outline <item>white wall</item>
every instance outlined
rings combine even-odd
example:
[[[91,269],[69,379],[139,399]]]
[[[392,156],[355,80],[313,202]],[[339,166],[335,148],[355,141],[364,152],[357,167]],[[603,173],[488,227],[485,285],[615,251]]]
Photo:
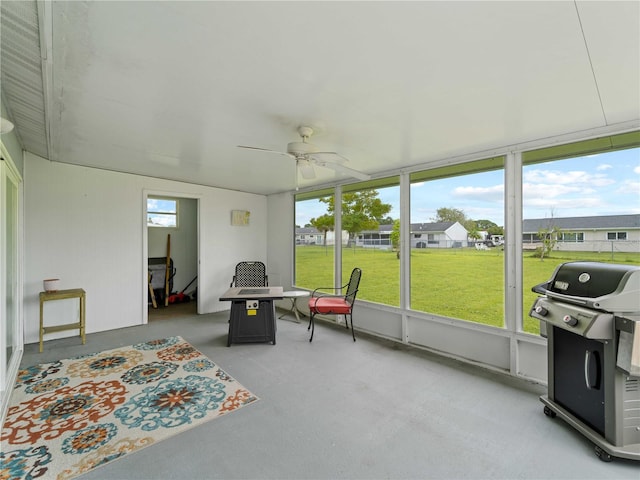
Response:
[[[267,270],[270,285],[282,286],[286,290],[290,290],[293,282],[293,249],[295,232],[294,227],[294,204],[293,195],[289,193],[282,193],[268,196],[268,219],[269,217],[267,236],[268,251],[267,260]],[[287,300],[276,303],[286,308],[291,307]]]
[[[25,154],[25,268],[24,301],[25,343],[38,341],[39,307],[38,294],[42,289],[42,279],[56,277],[61,278],[61,288],[84,288],[87,293],[87,333],[139,325],[145,321],[147,308],[147,261],[143,254],[146,239],[145,194],[149,192],[198,198],[200,205],[200,269],[198,295],[199,314],[230,309],[228,302],[220,302],[218,298],[229,286],[236,263],[243,260],[267,261],[267,199],[263,196],[51,162],[30,154]],[[77,308],[71,299],[46,303],[45,320],[47,324],[69,323],[77,320]],[[229,225],[231,209],[250,210],[251,225],[241,227]],[[46,339],[77,335],[73,330],[51,335]]]

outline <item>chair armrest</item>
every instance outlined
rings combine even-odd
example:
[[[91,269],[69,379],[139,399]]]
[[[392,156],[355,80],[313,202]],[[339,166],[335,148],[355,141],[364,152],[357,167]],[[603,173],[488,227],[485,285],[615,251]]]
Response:
[[[326,290],[341,291],[343,287],[319,287],[312,291],[311,298],[324,296],[322,297],[331,296],[342,296],[340,295],[332,294],[321,292],[318,294],[316,293],[320,290]]]

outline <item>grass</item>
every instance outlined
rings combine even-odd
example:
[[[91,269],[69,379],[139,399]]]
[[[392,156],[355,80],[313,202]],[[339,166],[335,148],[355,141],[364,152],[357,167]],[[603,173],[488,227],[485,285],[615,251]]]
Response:
[[[411,309],[498,327],[504,326],[504,252],[498,248],[482,251],[470,248],[456,249],[416,249],[411,251]],[[357,266],[364,271],[357,298],[399,307],[400,284],[400,262],[394,252],[375,249],[345,248],[342,253],[342,279],[346,283],[353,268]],[[526,251],[523,256],[523,310],[524,332],[539,334],[539,322],[527,314],[537,295],[530,288],[549,279],[557,265],[568,261],[586,260],[640,265],[640,253],[616,253],[612,260],[611,252],[556,252],[542,261]],[[333,285],[333,247],[311,246],[297,246],[296,251],[296,285],[305,288],[329,287]]]

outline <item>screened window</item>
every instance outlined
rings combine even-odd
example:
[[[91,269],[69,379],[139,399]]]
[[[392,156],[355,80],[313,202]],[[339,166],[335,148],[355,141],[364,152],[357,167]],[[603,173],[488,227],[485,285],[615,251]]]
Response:
[[[640,264],[640,242],[627,240],[627,231],[603,231],[603,227],[612,222],[624,221],[619,218],[634,213],[631,206],[637,205],[638,186],[632,181],[640,170],[640,152],[638,133],[598,139],[523,153],[523,330],[529,333],[539,334],[539,321],[530,317],[528,312],[537,295],[530,288],[549,279],[559,264],[576,260]]]
[[[341,209],[343,234],[347,239],[346,246],[342,252],[342,284],[346,283],[353,268],[358,267],[363,271],[357,299],[399,307],[400,302],[399,219],[399,207],[400,195],[398,177],[383,179],[343,187]]]
[[[334,282],[334,253],[336,241],[340,242],[343,238],[334,231],[334,216],[328,214],[327,208],[333,197],[333,189],[305,195],[297,195],[295,203],[295,216],[294,283],[297,287],[306,288],[312,290],[318,287],[327,286],[332,286]]]
[[[147,200],[147,225],[151,227],[177,228],[178,224],[178,200],[158,197],[149,197]]]
[[[297,195],[295,203],[295,286],[311,289],[326,286],[340,286],[349,279],[352,269],[358,266],[363,272],[358,294],[359,299],[396,306],[400,304],[399,219],[399,177],[385,179],[344,186],[339,202],[335,197],[334,189]],[[342,262],[339,266],[342,278],[339,282],[334,278],[335,264],[335,252],[338,247],[341,252]],[[342,228],[340,232],[335,231],[336,207],[340,212]],[[314,243],[306,242],[310,237],[315,239]]]
[[[410,223],[406,228],[413,238],[419,231],[423,239],[411,242],[410,304],[411,309],[452,318],[499,327],[504,327],[504,251],[499,247],[476,248],[478,241],[488,240],[491,235],[504,235],[504,157],[498,157],[485,160],[411,174],[410,202],[411,206]]]

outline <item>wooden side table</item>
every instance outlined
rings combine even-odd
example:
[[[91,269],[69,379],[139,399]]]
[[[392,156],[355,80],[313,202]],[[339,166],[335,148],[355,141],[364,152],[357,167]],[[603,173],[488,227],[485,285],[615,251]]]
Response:
[[[45,334],[74,329],[79,329],[79,333],[83,344],[85,344],[85,316],[86,292],[82,289],[68,289],[49,292],[40,292],[39,296],[40,304],[40,319],[39,342],[39,352],[43,353],[43,338]],[[80,317],[79,322],[45,327],[43,315],[45,302],[55,300],[70,299],[73,298],[79,298],[79,311]]]

